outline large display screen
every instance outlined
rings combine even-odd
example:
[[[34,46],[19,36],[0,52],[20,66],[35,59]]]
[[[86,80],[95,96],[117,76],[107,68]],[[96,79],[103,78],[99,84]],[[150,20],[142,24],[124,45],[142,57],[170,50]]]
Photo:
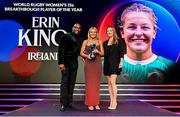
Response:
[[[83,40],[87,39],[88,31],[89,27],[96,27],[98,30],[99,38],[103,43],[107,38],[106,30],[108,26],[112,26],[116,29],[119,39],[124,42],[124,51],[126,52],[122,61],[122,70],[120,75],[118,76],[117,83],[172,83],[180,83],[179,77],[180,45],[180,27],[179,29],[180,21],[180,0],[158,0],[105,0],[101,1],[95,0],[53,0],[49,1],[39,0],[5,0],[0,2],[0,79],[0,83],[60,83],[61,79],[61,73],[58,67],[58,50],[60,38],[62,36],[68,32],[70,32],[74,23],[80,23],[82,27],[81,35]],[[125,9],[133,4],[133,3],[142,4],[152,9],[157,19],[156,29],[156,33],[152,40],[151,49],[153,56],[147,60],[133,60],[129,58],[127,49],[130,48],[128,41],[125,41],[122,35],[126,33],[122,28],[122,24],[121,17],[122,13]],[[80,56],[78,59],[79,63],[76,83],[84,83],[84,62]],[[101,83],[107,83],[107,78],[103,75],[101,79]],[[104,63],[104,61],[102,57],[102,67]]]

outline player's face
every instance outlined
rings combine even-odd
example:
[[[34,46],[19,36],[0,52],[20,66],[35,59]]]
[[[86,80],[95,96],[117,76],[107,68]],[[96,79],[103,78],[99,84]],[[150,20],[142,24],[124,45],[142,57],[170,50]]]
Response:
[[[144,53],[151,49],[152,41],[155,36],[156,33],[153,22],[152,17],[149,13],[141,12],[130,12],[125,15],[125,17],[123,26],[123,30],[121,32],[122,38],[124,38],[127,46],[127,50],[132,52],[139,53]]]

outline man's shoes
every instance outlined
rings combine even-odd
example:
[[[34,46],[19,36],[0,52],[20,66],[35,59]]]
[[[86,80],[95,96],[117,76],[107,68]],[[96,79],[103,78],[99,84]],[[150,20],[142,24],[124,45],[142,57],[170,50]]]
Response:
[[[67,103],[65,106],[65,107],[70,108],[72,108],[72,103]]]
[[[60,111],[65,111],[65,106],[62,104],[60,104]]]
[[[72,108],[72,104],[70,104],[66,106],[69,108]]]

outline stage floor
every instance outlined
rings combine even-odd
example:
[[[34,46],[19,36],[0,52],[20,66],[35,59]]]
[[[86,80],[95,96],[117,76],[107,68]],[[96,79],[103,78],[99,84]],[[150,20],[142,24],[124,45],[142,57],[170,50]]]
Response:
[[[177,115],[173,113],[164,109],[158,108],[148,103],[143,102],[136,100],[119,100],[118,102],[118,106],[116,110],[108,110],[107,108],[109,104],[109,102],[107,101],[101,101],[100,104],[101,110],[99,111],[89,111],[86,106],[85,106],[83,101],[75,101],[73,104],[73,108],[71,109],[66,109],[66,111],[62,112],[59,109],[59,101],[57,100],[43,100],[34,103],[22,108],[16,110],[9,113],[3,115],[10,116],[175,116]]]

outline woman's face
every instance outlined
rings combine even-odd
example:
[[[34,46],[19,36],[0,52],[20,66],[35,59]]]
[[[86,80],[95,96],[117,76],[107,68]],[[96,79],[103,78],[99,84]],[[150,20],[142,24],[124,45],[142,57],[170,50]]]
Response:
[[[108,37],[113,37],[113,28],[109,27],[107,29],[107,33]]]
[[[89,32],[89,36],[93,39],[97,37],[97,31],[95,29],[91,29]]]
[[[155,31],[153,22],[152,17],[149,13],[141,12],[130,12],[125,15],[125,17],[123,26],[123,30],[121,32],[122,37],[124,38],[127,46],[127,50],[128,50],[135,53],[142,53],[149,52],[148,50],[152,51],[151,50],[151,47],[153,38],[155,37],[156,31]]]

